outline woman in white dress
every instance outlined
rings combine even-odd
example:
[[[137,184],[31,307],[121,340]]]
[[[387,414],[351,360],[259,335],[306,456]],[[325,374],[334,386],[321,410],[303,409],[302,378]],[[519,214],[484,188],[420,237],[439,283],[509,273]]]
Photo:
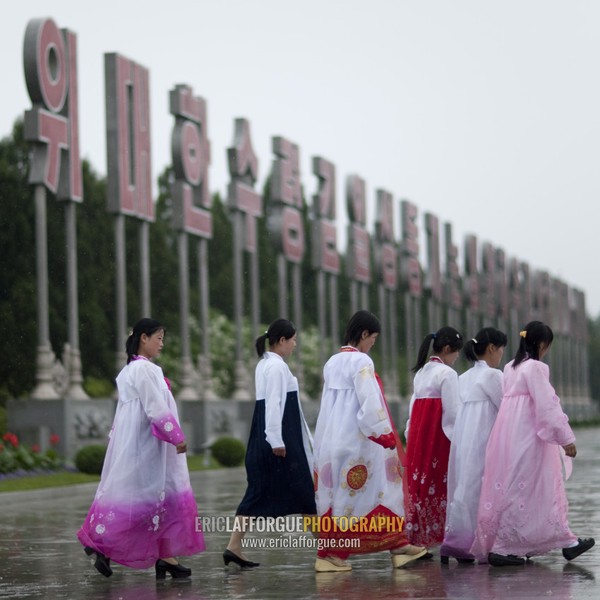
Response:
[[[447,564],[450,556],[454,557],[460,562],[473,562],[474,558],[470,552],[477,524],[477,515],[485,458],[485,452],[490,432],[495,421],[502,397],[502,372],[498,369],[507,343],[507,335],[491,326],[480,330],[476,337],[466,342],[463,351],[466,358],[473,363],[472,367],[459,377],[460,404],[455,423],[448,468],[448,498],[445,535],[440,551],[442,563]]]
[[[163,579],[168,571],[175,578],[189,577],[192,571],[177,562],[176,555],[192,555],[205,550],[203,534],[196,530],[197,507],[190,483],[185,453],[187,448],[178,419],[177,407],[161,368],[149,361],[160,355],[166,329],[156,320],[144,318],[135,325],[126,343],[128,363],[117,376],[118,402],[100,482],[96,495],[85,521],[77,535],[88,555],[96,554],[95,567],[106,577],[112,575],[110,560],[129,567],[143,569],[154,565],[157,579]]]
[[[383,392],[383,386],[374,369],[373,361],[368,355],[381,329],[379,321],[373,314],[363,310],[354,314],[347,325],[342,348],[328,360],[324,368],[324,386],[315,433],[315,482],[320,529],[319,546],[315,568],[319,572],[350,571],[351,566],[347,559],[351,554],[361,554],[389,550],[395,569],[426,555],[426,548],[411,546],[403,529],[404,505],[402,475],[404,456],[401,442],[391,417]],[[352,525],[363,523],[362,527],[344,527],[345,522]],[[338,522],[339,528],[330,526]]]

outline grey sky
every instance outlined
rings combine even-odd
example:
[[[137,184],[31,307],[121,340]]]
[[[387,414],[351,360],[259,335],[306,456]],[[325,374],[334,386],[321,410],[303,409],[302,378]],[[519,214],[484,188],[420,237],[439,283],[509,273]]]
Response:
[[[271,136],[281,135],[300,145],[303,186],[309,200],[317,186],[310,167],[312,156],[321,155],[337,165],[339,226],[345,226],[344,182],[347,175],[356,173],[365,179],[372,218],[376,188],[389,190],[397,202],[404,197],[452,225],[463,263],[463,235],[470,233],[586,292],[588,312],[593,316],[600,314],[600,281],[591,265],[598,252],[600,177],[600,2],[579,0],[300,0],[195,0],[89,3],[72,0],[32,0],[11,4],[0,22],[0,42],[4,83],[0,99],[0,137],[8,134],[16,117],[31,105],[25,86],[22,65],[23,36],[28,19],[47,16],[78,34],[81,152],[101,175],[106,173],[103,54],[116,51],[150,69],[154,179],[170,162],[170,138],[173,119],[168,110],[168,91],[177,83],[187,83],[208,102],[208,131],[212,146],[211,189],[223,193],[227,182],[226,149],[232,142],[235,117],[250,119],[255,149],[259,157],[260,189],[271,167]],[[394,228],[399,238],[398,209]]]

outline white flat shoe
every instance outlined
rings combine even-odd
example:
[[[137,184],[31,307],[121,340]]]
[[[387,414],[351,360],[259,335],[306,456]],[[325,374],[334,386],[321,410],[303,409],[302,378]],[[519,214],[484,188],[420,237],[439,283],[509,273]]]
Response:
[[[344,572],[351,571],[352,568],[349,562],[338,558],[333,556],[328,556],[324,558],[317,558],[315,565],[315,572]]]
[[[426,555],[427,553],[427,548],[415,546],[410,544],[391,551],[391,557],[393,568],[401,568],[414,561]]]

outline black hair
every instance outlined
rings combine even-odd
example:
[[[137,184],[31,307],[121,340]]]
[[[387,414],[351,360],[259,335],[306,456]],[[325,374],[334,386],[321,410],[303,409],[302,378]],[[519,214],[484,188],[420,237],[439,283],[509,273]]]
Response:
[[[513,367],[514,368],[528,357],[539,361],[539,347],[541,343],[545,343],[547,347],[551,345],[554,336],[551,327],[540,321],[530,321],[520,333],[520,343],[514,358]]]
[[[415,373],[421,369],[426,363],[432,339],[433,341],[433,351],[438,353],[442,351],[445,346],[449,346],[452,351],[459,351],[463,346],[463,340],[461,335],[454,327],[444,326],[436,332],[426,335],[419,349],[416,363],[412,370]]]
[[[268,339],[270,347],[275,346],[283,336],[287,340],[293,337],[296,333],[295,327],[291,321],[282,318],[272,322],[267,331],[262,335],[256,338],[255,345],[258,356],[262,357],[266,350],[266,340]]]
[[[151,336],[158,331],[163,330],[166,334],[166,328],[159,322],[150,318],[141,318],[134,326],[132,331],[126,341],[125,345],[127,356],[127,365],[138,352],[141,335],[144,334]]]
[[[347,324],[343,340],[343,345],[355,345],[360,342],[363,332],[367,331],[369,335],[381,332],[381,326],[380,322],[376,316],[370,312],[365,310],[359,310],[351,317]]]
[[[480,330],[474,338],[465,342],[463,350],[464,355],[470,362],[475,362],[486,353],[487,347],[491,344],[498,347],[504,347],[507,345],[508,341],[507,335],[503,332],[492,327],[485,327]]]

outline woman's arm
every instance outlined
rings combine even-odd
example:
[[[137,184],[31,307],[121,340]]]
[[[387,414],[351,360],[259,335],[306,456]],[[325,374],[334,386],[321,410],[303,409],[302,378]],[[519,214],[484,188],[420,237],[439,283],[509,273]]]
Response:
[[[442,428],[446,436],[450,441],[452,439],[456,417],[460,403],[458,374],[451,368],[449,367],[443,375],[441,386],[442,414]]]
[[[151,424],[152,434],[160,440],[177,446],[184,442],[185,437],[177,420],[168,407],[166,394],[169,394],[166,384],[153,365],[149,364],[141,364],[136,370],[134,377],[134,385],[139,395],[142,406]],[[186,450],[177,450],[181,452]]]
[[[527,379],[527,385],[534,402],[537,433],[538,437],[544,441],[565,447],[574,444],[575,436],[568,422],[568,417],[562,410],[559,399],[549,380],[549,369],[547,365],[539,361],[529,360],[527,366],[530,370],[526,373]]]
[[[271,445],[274,453],[279,456],[285,456],[285,445],[282,438],[282,425],[283,411],[287,394],[287,387],[289,375],[289,368],[282,360],[280,365],[275,361],[265,374],[266,378],[265,407],[265,433],[267,442]]]

